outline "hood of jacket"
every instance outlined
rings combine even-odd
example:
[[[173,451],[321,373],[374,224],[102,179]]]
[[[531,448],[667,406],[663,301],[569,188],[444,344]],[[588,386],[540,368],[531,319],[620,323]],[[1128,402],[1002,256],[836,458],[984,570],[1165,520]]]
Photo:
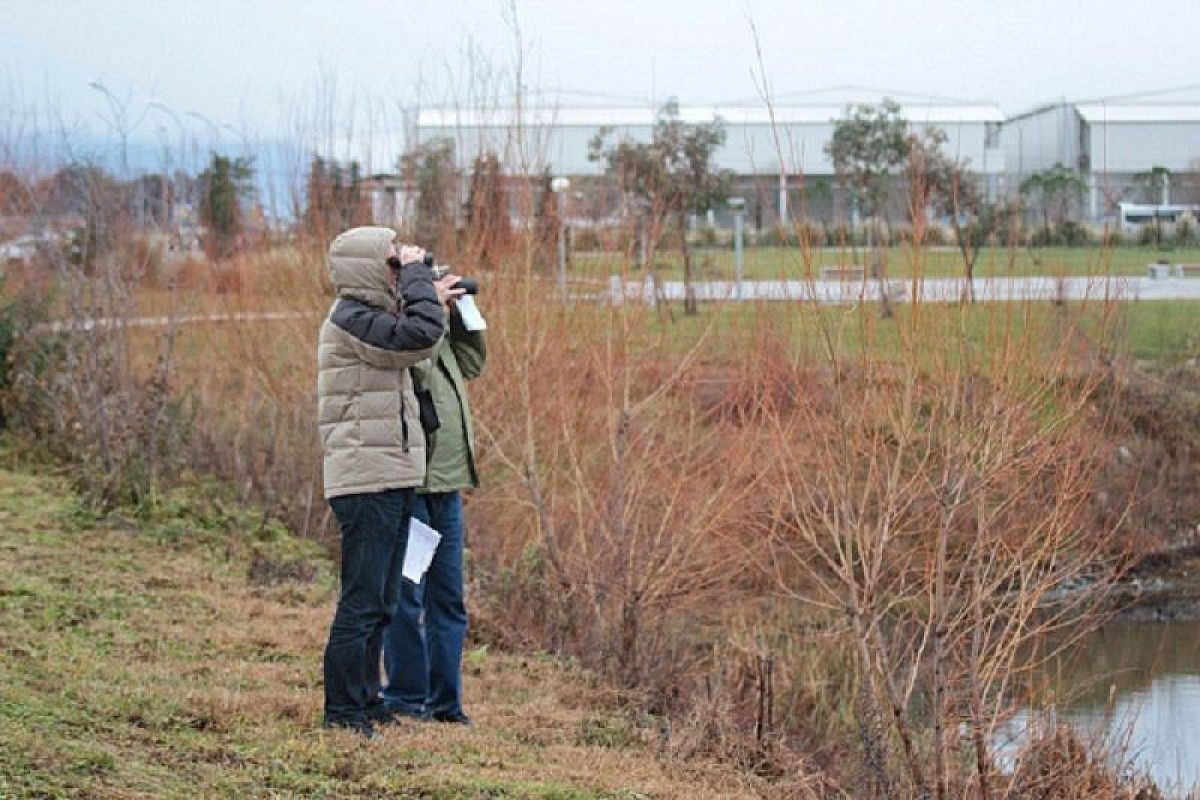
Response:
[[[347,230],[333,240],[326,255],[330,277],[338,297],[357,300],[379,309],[390,310],[395,308],[396,300],[392,272],[386,261],[389,247],[395,239],[396,233],[392,228],[365,226]]]

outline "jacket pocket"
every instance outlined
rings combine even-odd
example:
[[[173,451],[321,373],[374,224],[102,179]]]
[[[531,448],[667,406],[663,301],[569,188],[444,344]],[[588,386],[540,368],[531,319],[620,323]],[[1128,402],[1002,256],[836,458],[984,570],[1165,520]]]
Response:
[[[402,452],[407,454],[410,450],[408,421],[405,412],[405,404],[402,396],[399,410],[401,430],[402,446]]]

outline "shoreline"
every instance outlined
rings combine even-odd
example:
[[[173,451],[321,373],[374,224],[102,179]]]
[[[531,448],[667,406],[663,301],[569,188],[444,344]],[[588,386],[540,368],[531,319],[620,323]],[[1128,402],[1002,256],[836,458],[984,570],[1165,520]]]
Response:
[[[1116,609],[1112,622],[1200,622],[1200,543],[1189,543],[1143,556],[1114,587],[1114,605]]]

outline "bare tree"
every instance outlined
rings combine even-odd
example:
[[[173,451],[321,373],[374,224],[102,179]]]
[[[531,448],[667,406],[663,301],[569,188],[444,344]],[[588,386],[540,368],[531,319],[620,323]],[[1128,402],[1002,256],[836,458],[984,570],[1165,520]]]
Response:
[[[621,141],[611,146],[606,143],[611,131],[601,130],[591,141],[589,157],[595,161],[603,161],[609,175],[615,178],[624,193],[642,200],[652,212],[672,217],[676,222],[684,273],[686,313],[696,314],[697,304],[692,285],[692,265],[687,239],[687,215],[704,213],[718,205],[728,196],[732,173],[727,170],[717,170],[713,162],[714,153],[724,143],[725,135],[720,119],[706,124],[687,125],[679,118],[678,105],[673,101],[662,107],[650,143]]]
[[[879,105],[862,104],[847,107],[842,119],[835,121],[833,134],[825,149],[832,161],[837,174],[847,181],[855,211],[867,218],[867,244],[875,263],[871,266],[880,283],[882,310],[885,317],[890,317],[892,312],[884,282],[886,278],[886,257],[876,252],[876,224],[880,215],[886,220],[887,197],[892,178],[907,162],[910,146],[907,120],[903,117],[900,105],[888,98]],[[854,233],[852,224],[851,239],[853,244]]]
[[[955,159],[947,155],[942,148],[947,136],[941,129],[929,127],[920,136],[910,135],[910,163],[909,172],[912,202],[910,212],[915,234],[927,208],[949,220],[962,263],[965,282],[963,296],[967,302],[975,302],[974,274],[977,260],[983,246],[993,240],[999,229],[1005,224],[1006,214],[1003,208],[987,201],[978,175],[970,169],[969,159]],[[914,234],[914,246],[920,247],[920,240]]]

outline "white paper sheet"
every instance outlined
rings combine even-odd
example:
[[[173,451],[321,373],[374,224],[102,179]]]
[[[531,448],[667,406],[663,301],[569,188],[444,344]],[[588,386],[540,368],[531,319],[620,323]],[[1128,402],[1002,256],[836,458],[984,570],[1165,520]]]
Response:
[[[487,329],[487,325],[485,320],[474,301],[474,298],[470,295],[462,295],[455,301],[458,312],[465,328],[469,331],[482,331]]]
[[[441,538],[437,531],[415,518],[411,518],[409,528],[407,544],[402,567],[402,575],[415,583],[419,583],[430,566],[433,556]]]

